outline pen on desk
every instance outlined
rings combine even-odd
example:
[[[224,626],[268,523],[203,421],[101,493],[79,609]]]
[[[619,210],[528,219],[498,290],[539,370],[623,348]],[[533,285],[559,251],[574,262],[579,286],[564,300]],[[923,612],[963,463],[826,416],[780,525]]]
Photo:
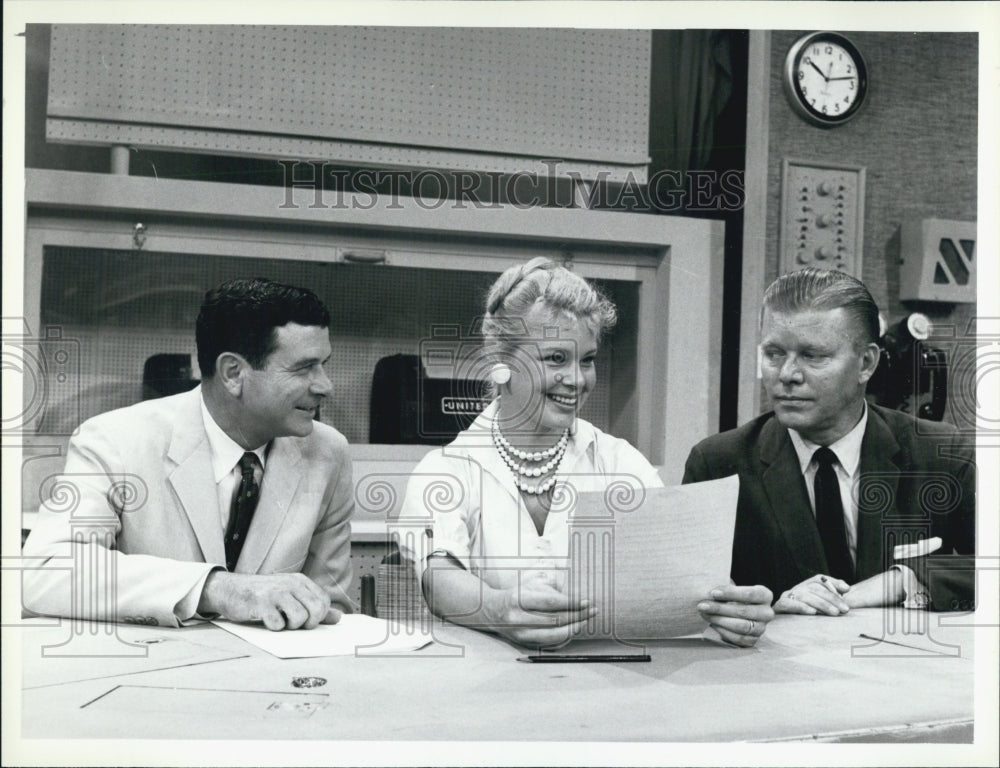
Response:
[[[651,662],[651,656],[647,654],[626,654],[622,655],[600,654],[546,654],[544,655],[533,655],[518,657],[518,661],[530,663],[585,663],[618,662]]]
[[[859,636],[861,638],[883,643],[889,644],[914,650],[934,653],[940,655],[949,655],[944,652],[929,648],[923,648],[918,646],[910,645],[882,638],[875,637],[864,633],[860,633]]]

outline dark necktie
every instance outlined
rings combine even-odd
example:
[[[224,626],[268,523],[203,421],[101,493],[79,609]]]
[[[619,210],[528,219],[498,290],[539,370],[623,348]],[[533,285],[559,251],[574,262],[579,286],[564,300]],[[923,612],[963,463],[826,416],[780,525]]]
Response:
[[[245,452],[239,461],[239,467],[241,471],[241,480],[232,504],[225,539],[226,564],[229,571],[234,572],[257,505],[259,494],[259,486],[254,475],[257,468],[262,468],[257,455],[251,452]]]
[[[849,552],[839,483],[833,465],[837,460],[836,454],[827,447],[821,447],[812,455],[818,466],[814,481],[814,488],[816,519],[829,570],[830,575],[853,584],[854,578],[854,568]]]

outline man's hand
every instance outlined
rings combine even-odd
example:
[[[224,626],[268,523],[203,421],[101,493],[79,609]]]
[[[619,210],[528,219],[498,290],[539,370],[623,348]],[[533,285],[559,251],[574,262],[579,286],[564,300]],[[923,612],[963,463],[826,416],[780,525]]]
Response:
[[[783,593],[774,606],[775,612],[814,615],[820,614],[834,616],[846,614],[851,608],[843,596],[851,590],[851,586],[844,581],[827,575],[817,574]]]
[[[223,571],[213,571],[206,580],[197,611],[202,614],[216,613],[229,620],[241,623],[262,621],[267,628],[273,631],[285,629],[313,629],[320,623],[336,624],[342,615],[341,611],[331,605],[330,596],[319,586],[302,573],[286,573],[266,575],[236,574]]]
[[[852,586],[850,592],[845,595],[845,599],[851,608],[860,608],[899,605],[905,597],[904,584],[904,575],[900,570],[891,569],[867,579]]]
[[[573,600],[567,595],[544,583],[538,582],[527,582],[516,588],[499,591],[494,605],[489,609],[490,625],[481,628],[495,632],[521,645],[532,647],[555,647],[566,643],[585,626],[586,622],[597,613],[596,606],[591,606],[587,600]]]
[[[698,609],[703,618],[716,630],[724,641],[742,647],[752,647],[764,633],[766,626],[774,617],[774,612],[771,607],[772,593],[765,586],[746,586],[724,585],[711,590],[710,599],[698,603]]]

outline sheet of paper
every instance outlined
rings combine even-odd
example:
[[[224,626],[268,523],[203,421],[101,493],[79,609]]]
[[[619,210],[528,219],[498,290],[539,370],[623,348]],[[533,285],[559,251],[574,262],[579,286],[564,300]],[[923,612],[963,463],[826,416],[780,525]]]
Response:
[[[237,624],[225,621],[214,621],[218,626],[278,658],[296,658],[350,655],[354,656],[393,655],[421,649],[432,641],[431,633],[413,625],[391,622],[361,614],[345,614],[336,625],[320,625],[311,630],[271,631],[260,625]]]
[[[197,641],[205,639],[203,635],[185,628],[138,628],[115,624],[87,623],[87,631],[77,633],[69,626],[27,631],[44,633],[46,640],[39,643],[39,650],[30,656],[25,655],[23,666],[23,688],[28,689],[96,679],[132,675],[228,660],[247,655],[238,651],[218,649]]]
[[[580,493],[569,523],[570,550],[569,594],[589,599],[599,606],[598,618],[590,623],[584,636],[626,640],[665,639],[701,632],[707,626],[696,609],[699,601],[706,599],[711,588],[729,583],[739,481],[736,475],[718,480],[660,489],[649,489],[633,498],[617,499],[605,492]]]

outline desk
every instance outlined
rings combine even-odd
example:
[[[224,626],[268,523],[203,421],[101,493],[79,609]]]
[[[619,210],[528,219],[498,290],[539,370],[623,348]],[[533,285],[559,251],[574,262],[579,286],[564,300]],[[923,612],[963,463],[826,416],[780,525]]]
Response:
[[[402,740],[703,741],[816,739],[971,741],[973,710],[972,627],[939,625],[946,622],[972,624],[972,617],[870,609],[837,618],[778,616],[753,651],[724,647],[699,638],[649,643],[652,663],[532,665],[515,661],[524,651],[492,636],[446,624],[434,626],[439,643],[405,658],[333,658],[278,660],[209,624],[174,630],[118,625],[116,637],[139,644],[140,658],[42,658],[40,648],[67,639],[70,625],[23,628],[23,737],[299,739]],[[113,652],[119,640],[103,625],[83,625],[98,635],[73,638],[78,651]],[[938,649],[928,653],[860,639],[861,633]],[[293,688],[292,678],[304,675],[327,678],[325,687]],[[923,624],[925,635],[903,635],[904,622]]]

